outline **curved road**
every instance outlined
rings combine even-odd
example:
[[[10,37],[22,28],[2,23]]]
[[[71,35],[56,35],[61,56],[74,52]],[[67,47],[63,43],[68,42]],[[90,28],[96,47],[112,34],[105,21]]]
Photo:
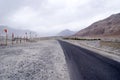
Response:
[[[120,80],[120,63],[110,59],[97,54],[98,53],[93,52],[88,50],[74,45],[66,42],[62,41],[59,40],[59,42],[61,45],[65,55],[68,66],[68,67],[70,71],[71,80]]]

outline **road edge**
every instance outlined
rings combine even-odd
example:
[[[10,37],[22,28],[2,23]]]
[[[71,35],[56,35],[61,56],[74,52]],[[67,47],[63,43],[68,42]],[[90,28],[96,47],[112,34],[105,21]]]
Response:
[[[70,43],[74,45],[76,45],[89,50],[99,54],[100,55],[101,55],[110,59],[114,60],[118,62],[120,62],[120,57],[116,55],[108,53],[107,51],[104,51],[100,49],[93,47],[83,44],[79,44],[71,41],[69,40],[61,40],[69,43]]]

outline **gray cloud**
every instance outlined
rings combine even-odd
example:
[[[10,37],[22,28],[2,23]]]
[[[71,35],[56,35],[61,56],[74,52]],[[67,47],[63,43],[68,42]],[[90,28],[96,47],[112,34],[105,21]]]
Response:
[[[14,11],[18,9],[17,8],[21,7],[22,5],[23,7],[23,2],[22,2],[19,0],[11,0],[13,1],[9,0],[0,0],[0,18],[4,20],[5,16],[9,15],[10,14]],[[2,21],[2,20],[1,19],[1,21]]]
[[[75,30],[79,30],[88,26],[92,23],[96,21],[107,17],[112,14],[119,13],[120,11],[120,7],[119,5],[120,1],[118,0],[21,0],[0,0],[0,24],[2,24],[10,26],[15,28],[28,29],[33,30],[41,34],[42,35],[53,35],[57,33],[62,30],[67,29]]]

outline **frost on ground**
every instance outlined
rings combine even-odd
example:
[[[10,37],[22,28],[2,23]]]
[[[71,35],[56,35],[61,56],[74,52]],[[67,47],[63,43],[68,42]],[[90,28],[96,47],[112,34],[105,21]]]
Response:
[[[36,43],[32,43],[27,45],[21,45],[13,47],[1,48],[0,49],[0,80],[70,80],[69,77],[69,75],[65,59],[63,52],[58,42],[54,40],[47,40],[45,41],[41,41]]]

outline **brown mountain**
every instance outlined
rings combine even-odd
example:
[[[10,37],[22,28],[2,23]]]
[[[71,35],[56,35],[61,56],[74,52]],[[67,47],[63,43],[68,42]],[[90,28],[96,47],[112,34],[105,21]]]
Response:
[[[72,31],[68,29],[64,30],[58,33],[57,36],[70,36],[76,33],[74,32],[76,31]]]
[[[120,13],[118,14],[111,15],[110,17],[109,17],[103,20],[101,20],[97,22],[96,22],[84,29],[79,31],[79,32],[74,35],[77,36],[83,36],[83,37],[87,36],[91,37],[98,36],[120,36]]]

